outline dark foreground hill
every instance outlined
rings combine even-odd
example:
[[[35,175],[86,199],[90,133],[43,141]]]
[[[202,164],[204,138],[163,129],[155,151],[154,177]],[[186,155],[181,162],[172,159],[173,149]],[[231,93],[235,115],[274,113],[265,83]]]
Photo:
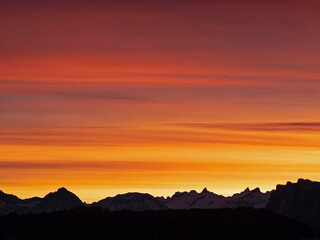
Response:
[[[313,182],[309,180],[299,179],[298,183],[293,183],[289,182],[285,185],[278,185],[276,189],[272,194],[268,203],[267,208],[272,210],[277,213],[294,219],[298,221],[304,222],[320,234],[320,182]]]
[[[311,239],[316,236],[306,225],[264,209],[240,208],[236,209],[196,210],[165,210],[136,212],[132,211],[118,211],[110,212],[97,207],[82,207],[73,210],[38,214],[16,215],[0,216],[0,239],[73,239],[161,239],[198,239],[279,239],[283,240],[288,239]]]

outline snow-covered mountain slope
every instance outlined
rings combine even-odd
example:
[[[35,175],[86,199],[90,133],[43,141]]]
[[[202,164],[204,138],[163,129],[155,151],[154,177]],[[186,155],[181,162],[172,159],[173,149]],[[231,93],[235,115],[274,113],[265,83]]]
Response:
[[[242,192],[234,195],[230,197],[227,197],[226,200],[224,207],[227,208],[245,207],[260,208],[265,208],[269,200],[272,191],[264,193],[261,192],[259,188],[256,188],[250,191],[250,190],[251,189],[247,188]]]
[[[198,193],[194,190],[193,190],[189,192],[177,192],[171,197],[165,198],[167,199],[162,198],[158,198],[159,202],[160,201],[166,206],[171,209],[192,209],[196,208],[203,209],[208,208],[206,209],[215,208],[220,208],[224,206],[224,202],[225,198],[223,196],[215,194],[211,192],[209,192],[206,188],[200,193]]]
[[[164,203],[164,205],[171,209],[190,209],[194,208],[205,209],[230,208],[244,207],[263,208],[265,207],[267,203],[271,193],[272,192],[262,193],[259,188],[252,190],[251,192],[249,188],[242,192],[234,195],[230,197],[225,197],[214,193],[209,191],[205,188],[201,193],[197,193],[197,192],[193,190],[189,192],[179,192],[175,193],[172,197],[164,198],[158,198],[158,200]]]

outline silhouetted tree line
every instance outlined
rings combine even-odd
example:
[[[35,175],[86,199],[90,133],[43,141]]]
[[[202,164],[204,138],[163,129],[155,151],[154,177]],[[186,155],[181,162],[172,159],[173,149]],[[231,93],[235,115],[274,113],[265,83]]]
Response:
[[[137,239],[141,240],[146,239],[185,239],[183,240],[193,239],[279,239],[283,240],[288,239],[306,239],[315,237],[315,233],[305,225],[285,217],[279,215],[265,209],[252,209],[248,208],[228,209],[206,210],[175,210],[153,211],[137,212],[127,211],[111,212],[95,207],[81,207],[74,210],[39,214],[18,215],[14,214],[7,216],[0,217],[0,239],[48,239],[116,239]]]

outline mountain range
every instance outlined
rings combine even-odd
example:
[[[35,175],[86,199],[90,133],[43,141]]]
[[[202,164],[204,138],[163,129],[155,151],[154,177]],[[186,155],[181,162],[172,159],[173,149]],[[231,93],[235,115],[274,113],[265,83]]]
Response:
[[[187,192],[177,192],[171,197],[155,197],[149,194],[143,193],[133,193],[119,194],[113,197],[108,197],[92,204],[84,204],[76,195],[64,188],[60,188],[56,192],[52,192],[48,194],[43,198],[36,197],[28,199],[21,199],[14,195],[3,193],[5,192],[0,191],[0,215],[6,215],[14,212],[19,214],[32,213],[53,212],[55,211],[68,210],[82,206],[96,206],[113,211],[126,210],[137,211],[154,210],[177,209],[207,209],[230,208],[244,207],[261,208],[265,208],[272,192],[273,191],[262,193],[259,188],[253,190],[247,189],[230,197],[225,197],[209,191],[205,188],[199,193],[194,190]]]
[[[258,209],[265,208],[269,209],[277,213],[305,223],[320,233],[320,183],[302,179],[299,179],[297,183],[293,183],[289,182],[285,185],[277,185],[276,190],[264,193],[258,188],[251,190],[248,188],[241,192],[229,197],[222,196],[209,191],[205,188],[199,193],[194,190],[187,192],[176,192],[172,197],[155,197],[149,194],[143,193],[132,193],[120,194],[113,197],[108,197],[92,204],[85,204],[74,194],[63,187],[54,192],[48,194],[43,198],[36,197],[28,199],[21,199],[16,196],[0,191],[0,215],[7,215],[11,213],[23,214],[32,213],[36,213],[53,212],[74,209],[82,206],[91,207],[98,207],[112,211],[128,210],[133,211],[161,210],[172,209],[208,209],[237,208],[241,207]]]

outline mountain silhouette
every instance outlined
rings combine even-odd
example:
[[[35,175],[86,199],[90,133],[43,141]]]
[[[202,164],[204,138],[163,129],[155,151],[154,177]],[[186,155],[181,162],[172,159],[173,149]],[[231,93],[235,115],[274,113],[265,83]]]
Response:
[[[55,211],[68,210],[79,207],[83,205],[83,202],[74,194],[70,192],[66,189],[65,188],[61,188],[54,192],[50,193],[43,198],[39,203],[32,208],[32,212],[34,213],[51,212]]]
[[[291,218],[306,224],[316,231],[320,233],[320,183],[302,179],[299,179],[297,183],[293,183],[289,182],[285,185],[277,185],[276,190],[264,193],[258,188],[251,190],[247,188],[240,193],[237,193],[229,197],[222,196],[209,191],[205,188],[199,193],[194,190],[187,192],[176,192],[172,197],[153,197],[152,195],[144,193],[132,193],[120,194],[113,197],[109,197],[94,203],[84,205],[87,207],[100,207],[109,211],[120,211],[124,210],[135,211],[163,210],[218,209],[228,208],[231,209],[242,207],[257,209],[266,208],[274,212]],[[60,188],[55,192],[49,193],[43,198],[36,197],[28,199],[21,199],[14,195],[5,193],[0,190],[0,215],[8,215],[11,213],[23,214],[30,213],[35,213],[54,212],[73,209],[84,206],[83,202],[74,194],[64,188]]]
[[[265,192],[267,193],[262,193],[259,188],[256,188],[250,191],[251,190],[247,187],[244,191],[238,194],[234,194],[232,197],[227,198],[226,202],[224,206],[226,208],[248,207],[257,208],[265,208],[273,191]]]
[[[157,199],[170,209],[208,209],[229,208],[246,207],[259,208],[263,208],[267,205],[271,192],[262,193],[259,188],[257,188],[251,191],[249,188],[242,192],[234,195],[230,197],[226,197],[210,192],[205,187],[201,193],[199,193],[194,190],[187,192],[176,192],[172,197],[164,198],[159,198]]]
[[[189,192],[177,192],[171,197],[153,197],[152,195],[144,193],[132,193],[120,194],[113,197],[109,197],[91,204],[86,204],[86,206],[98,206],[111,211],[127,210],[138,211],[153,210],[176,209],[207,209],[230,208],[244,207],[263,208],[265,207],[272,192],[263,193],[257,188],[251,191],[249,188],[242,192],[229,197],[225,197],[211,192],[204,188],[202,192],[199,193],[193,189]],[[6,215],[14,212],[20,214],[32,212],[33,213],[51,212],[54,211],[67,210],[78,207],[83,205],[83,202],[74,194],[64,188],[60,188],[55,192],[49,193],[43,198],[36,197],[28,199],[21,199],[13,195],[0,192],[0,215]]]
[[[0,190],[0,215],[5,215],[9,214],[13,212],[20,214],[22,214],[29,213],[32,207],[38,203],[40,202],[40,198],[35,198],[27,199],[23,200],[14,195],[10,194],[7,194]]]
[[[209,192],[206,188],[200,193],[198,193],[194,190],[193,190],[189,192],[176,192],[172,197],[164,198],[159,198],[157,199],[161,202],[170,209],[207,209],[222,208],[224,205],[224,201],[225,197]]]
[[[163,203],[159,201],[151,195],[150,194],[136,193],[129,193],[125,194],[120,194],[114,197],[109,197],[100,201],[96,203],[93,203],[93,206],[99,206],[105,209],[112,211],[126,210],[137,211],[156,210],[160,210],[167,209],[167,208]]]
[[[2,203],[11,204],[16,204],[21,203],[22,200],[20,199],[16,196],[11,194],[7,194],[0,190],[0,200]]]
[[[320,182],[313,182],[309,180],[299,179],[297,183],[293,183],[289,182],[285,185],[277,185],[276,189],[271,195],[270,199],[268,203],[267,208],[282,215],[287,216],[294,219],[305,223],[320,233]]]

